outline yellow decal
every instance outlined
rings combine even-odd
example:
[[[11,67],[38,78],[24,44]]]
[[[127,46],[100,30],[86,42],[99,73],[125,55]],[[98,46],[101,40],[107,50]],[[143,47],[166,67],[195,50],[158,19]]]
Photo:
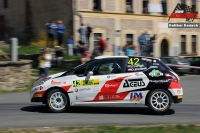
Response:
[[[99,79],[91,79],[89,80],[77,80],[73,81],[73,87],[86,86],[99,85]]]
[[[138,63],[140,59],[138,58],[130,58],[128,62],[128,65],[140,65]]]
[[[34,94],[33,97],[42,97],[42,94]]]

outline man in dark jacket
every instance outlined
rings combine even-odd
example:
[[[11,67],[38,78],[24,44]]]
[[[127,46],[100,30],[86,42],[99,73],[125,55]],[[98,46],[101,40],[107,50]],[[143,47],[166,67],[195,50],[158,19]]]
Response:
[[[60,47],[61,46],[56,46],[55,49],[55,55],[54,62],[56,62],[56,66],[59,67],[61,67],[62,62],[64,54]]]
[[[89,47],[90,45],[90,34],[92,33],[92,29],[88,23],[87,28],[87,40]]]

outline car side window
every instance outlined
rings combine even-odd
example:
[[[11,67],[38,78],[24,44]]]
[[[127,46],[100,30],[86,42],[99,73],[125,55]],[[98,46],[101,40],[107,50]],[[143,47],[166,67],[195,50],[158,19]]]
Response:
[[[79,68],[74,71],[74,75],[77,75],[84,76],[86,68],[87,68],[86,64],[85,66],[83,66]]]
[[[150,59],[141,58],[135,57],[130,57],[127,64],[126,72],[138,72],[147,70],[151,65]]]
[[[122,73],[122,70],[123,66],[122,68],[124,61],[124,59],[104,59],[106,60],[102,60],[91,63],[88,66],[86,72],[87,74],[90,71],[94,72],[93,73],[93,75],[100,75],[113,74]]]

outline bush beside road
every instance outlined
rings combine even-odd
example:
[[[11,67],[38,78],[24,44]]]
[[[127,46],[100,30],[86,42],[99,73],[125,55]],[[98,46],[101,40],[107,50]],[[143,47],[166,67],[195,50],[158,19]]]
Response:
[[[102,126],[92,127],[88,126],[84,127],[63,127],[51,128],[47,127],[41,128],[35,128],[11,129],[0,129],[0,132],[3,133],[8,133],[6,132],[13,133],[22,133],[20,132],[27,133],[67,133],[86,133],[90,132],[95,133],[199,133],[200,129],[200,126],[194,125],[165,125],[161,126],[152,126],[144,127],[146,126],[140,127],[129,127],[111,126]]]

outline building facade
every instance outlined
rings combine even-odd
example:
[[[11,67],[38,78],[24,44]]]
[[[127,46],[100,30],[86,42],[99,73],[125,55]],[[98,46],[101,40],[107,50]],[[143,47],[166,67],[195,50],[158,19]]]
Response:
[[[63,20],[64,25],[66,26],[65,39],[70,36],[73,32],[73,15],[72,4],[72,0],[0,0],[0,39],[2,39],[6,37],[10,38],[11,37],[17,37],[22,41],[27,37],[35,35],[41,30],[46,30],[45,23],[46,23],[50,20],[55,20],[55,22],[58,20]]]
[[[150,35],[156,34],[157,36],[155,47],[155,57],[168,56],[173,56],[177,53],[184,56],[187,55],[200,55],[200,42],[199,38],[200,34],[200,28],[168,28],[168,23],[179,23],[186,22],[186,18],[180,19],[171,19],[168,21],[169,17],[175,8],[178,3],[184,3],[189,6],[194,10],[198,11],[198,8],[200,11],[200,2],[196,0],[74,0],[73,7],[74,13],[74,32],[76,42],[80,39],[79,34],[77,31],[80,27],[80,23],[89,24],[93,28],[93,32],[90,38],[91,49],[93,49],[93,44],[97,41],[97,37],[100,36],[104,38],[104,39],[109,38],[108,45],[108,51],[112,51],[112,45],[115,44],[119,46],[124,46],[126,42],[133,45],[138,46],[138,37],[142,31],[147,30]],[[156,9],[158,10],[153,13],[149,12],[148,4],[154,4]],[[200,14],[193,22],[194,23],[200,23]],[[162,7],[162,11],[159,12],[159,7]],[[175,47],[177,50],[175,51]]]

